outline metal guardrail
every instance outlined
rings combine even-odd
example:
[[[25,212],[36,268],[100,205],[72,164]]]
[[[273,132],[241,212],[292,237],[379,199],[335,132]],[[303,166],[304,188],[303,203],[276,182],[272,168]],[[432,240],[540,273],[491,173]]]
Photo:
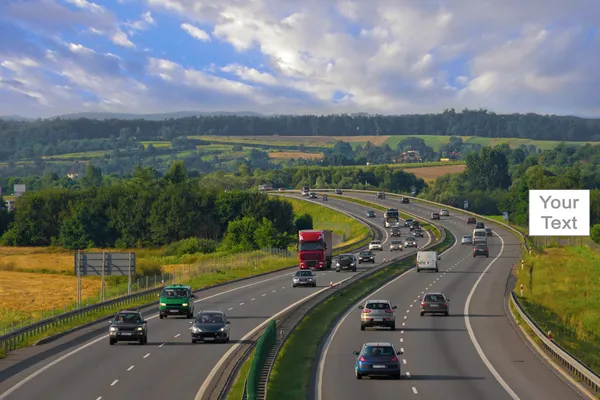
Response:
[[[557,359],[566,369],[580,380],[585,383],[596,392],[596,394],[600,393],[600,375],[578,360],[553,340],[548,338],[540,326],[530,318],[520,303],[516,294],[512,290],[510,298],[518,313],[542,343],[544,348]]]
[[[0,353],[6,354],[18,348],[21,343],[32,340],[34,338],[54,330],[58,330],[63,326],[72,323],[77,320],[84,320],[82,324],[77,325],[70,329],[42,339],[40,344],[51,341],[50,338],[57,336],[61,336],[73,332],[109,319],[113,315],[108,315],[85,322],[85,319],[95,314],[109,310],[116,312],[120,309],[125,308],[132,303],[142,300],[148,300],[148,302],[137,306],[141,309],[146,308],[158,304],[158,300],[157,296],[163,288],[164,284],[155,288],[120,297],[56,315],[25,326],[0,336]],[[220,286],[261,276],[276,273],[297,267],[297,264],[287,268],[283,268],[276,271],[269,272],[235,280],[197,290],[195,293]],[[343,251],[354,248],[369,236],[374,237],[373,229],[358,218],[353,217],[369,228],[369,233],[359,242],[342,246],[335,248],[335,251]]]
[[[600,393],[600,375],[592,370],[582,362],[570,354],[557,343],[553,340],[548,339],[546,335],[536,322],[530,317],[520,303],[514,290],[511,290],[510,300],[515,306],[520,316],[532,330],[538,338],[542,341],[544,348],[558,360],[560,364],[579,379],[587,384],[596,394]],[[411,196],[386,192],[386,196],[389,195],[395,197],[407,197],[416,201],[460,212],[501,226],[513,232],[522,239],[524,248],[526,252],[531,253],[531,249],[527,242],[527,237],[517,229],[507,224],[470,211],[447,205]],[[359,193],[372,193],[376,195],[377,191],[368,191],[347,189],[343,191]]]

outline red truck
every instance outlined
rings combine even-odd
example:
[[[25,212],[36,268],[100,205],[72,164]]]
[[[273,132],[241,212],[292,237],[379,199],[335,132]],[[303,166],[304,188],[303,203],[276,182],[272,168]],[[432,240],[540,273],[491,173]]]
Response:
[[[298,249],[299,265],[300,269],[317,269],[322,270],[327,269],[331,269],[333,248],[332,235],[332,230],[300,230],[299,235]]]

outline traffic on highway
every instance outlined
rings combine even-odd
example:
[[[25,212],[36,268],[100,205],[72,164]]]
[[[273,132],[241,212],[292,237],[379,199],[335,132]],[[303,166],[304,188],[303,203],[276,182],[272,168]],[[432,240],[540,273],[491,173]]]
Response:
[[[490,399],[572,399],[580,396],[531,352],[505,316],[503,300],[507,277],[521,250],[517,237],[501,228],[495,228],[492,236],[485,235],[486,256],[474,247],[461,245],[461,238],[475,234],[466,216],[447,213],[423,203],[404,201],[396,197],[344,192],[346,196],[378,204],[428,220],[433,212],[439,212],[441,218],[433,222],[448,229],[457,239],[455,245],[442,254],[420,250],[434,239],[429,231],[422,229],[415,219],[402,220],[391,211],[382,224],[370,207],[329,197],[326,205],[373,224],[375,236],[367,248],[334,256],[331,231],[321,230],[302,231],[298,233],[299,266],[294,269],[216,287],[194,294],[189,287],[176,285],[164,288],[155,311],[140,313],[134,310],[119,310],[101,332],[90,329],[68,335],[48,346],[46,358],[37,354],[25,368],[4,369],[0,385],[0,399],[119,399],[172,397],[175,384],[178,399],[207,399],[211,384],[230,354],[245,343],[271,319],[294,307],[315,294],[393,258],[414,254],[416,266],[360,301],[335,326],[319,359],[314,398],[325,399],[373,397],[392,398],[420,395],[425,398]],[[307,202],[321,200],[308,191]],[[120,317],[127,317],[131,324],[122,324]],[[376,379],[382,375],[396,378],[389,380]]]

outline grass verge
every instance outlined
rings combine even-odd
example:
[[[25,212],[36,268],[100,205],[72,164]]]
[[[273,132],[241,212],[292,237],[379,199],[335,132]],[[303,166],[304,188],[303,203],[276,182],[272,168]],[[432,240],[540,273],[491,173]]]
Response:
[[[317,229],[328,229],[342,238],[342,242],[337,247],[359,244],[364,241],[367,236],[370,238],[370,229],[362,223],[355,219],[337,211],[331,209],[327,207],[304,200],[295,199],[288,196],[282,196],[292,204],[295,214],[300,215],[306,213],[311,215],[313,220],[313,226]]]
[[[600,372],[600,310],[600,256],[586,247],[565,247],[561,248],[546,248],[540,254],[525,255],[525,270],[518,274],[517,286],[524,284],[524,295],[519,297],[519,301],[530,317],[545,331],[551,330],[555,341],[596,372]],[[533,267],[532,280],[529,271],[529,267]]]
[[[351,197],[328,194],[328,197],[351,202],[369,207],[385,212],[389,208],[384,206],[383,206],[363,200]],[[434,235],[436,240],[437,239],[441,238],[441,234],[437,227],[421,219],[424,222],[420,225],[425,229],[431,231]],[[413,219],[413,217],[409,215],[404,213],[399,210],[400,217],[403,219]]]
[[[227,400],[241,400],[244,390],[245,383],[249,373],[253,358],[256,352],[256,349],[253,349],[251,353],[247,359],[240,368],[236,376],[233,384],[227,396]]]
[[[319,353],[320,345],[330,331],[339,316],[345,312],[351,306],[377,288],[401,274],[414,263],[413,259],[409,258],[382,269],[374,274],[350,285],[336,293],[307,314],[284,344],[274,364],[268,384],[268,393],[274,398],[281,400],[303,400],[311,397],[308,392],[314,363],[319,361],[314,355]],[[454,236],[446,230],[446,239],[432,248],[440,252],[452,246],[455,240]]]

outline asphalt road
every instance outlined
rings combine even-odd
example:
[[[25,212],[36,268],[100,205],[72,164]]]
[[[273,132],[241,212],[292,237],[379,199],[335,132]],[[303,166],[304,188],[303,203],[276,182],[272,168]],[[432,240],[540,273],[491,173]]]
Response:
[[[308,295],[329,285],[330,281],[337,282],[355,274],[351,272],[338,273],[334,271],[318,272],[318,288],[291,288],[292,271],[258,278],[213,289],[200,293],[196,306],[196,312],[203,308],[224,310],[231,321],[231,342],[226,344],[191,344],[189,333],[190,320],[172,318],[161,320],[156,317],[148,317],[149,336],[147,345],[121,343],[110,347],[105,333],[75,347],[66,345],[58,350],[50,357],[40,357],[45,347],[52,348],[56,343],[34,348],[19,350],[0,362],[0,399],[37,400],[64,400],[105,399],[116,400],[172,398],[175,392],[178,399],[193,399],[211,371],[228,349],[265,320]],[[367,208],[352,203],[330,200],[328,204],[362,216]],[[20,371],[15,366],[30,353],[41,359]],[[377,254],[376,266],[384,259],[390,259],[391,253],[386,250]],[[370,264],[360,264],[359,270],[373,268]],[[394,252],[394,257],[403,256],[406,252]],[[68,337],[57,343],[70,343]]]
[[[390,300],[397,306],[396,321],[397,330],[393,332],[386,329],[360,331],[359,309],[351,311],[338,327],[321,360],[321,369],[316,379],[316,387],[319,399],[348,398],[366,398],[393,399],[415,396],[431,399],[523,399],[550,399],[565,400],[582,398],[575,390],[531,351],[512,325],[505,313],[504,302],[508,276],[521,251],[518,239],[514,235],[494,224],[487,224],[498,236],[489,239],[490,258],[472,258],[472,246],[462,246],[460,242],[442,256],[439,273],[410,271],[371,297]],[[372,379],[357,380],[354,375],[355,350],[359,350],[363,343],[373,341],[390,342],[405,352],[401,357],[403,372],[402,380]],[[450,316],[419,316],[419,297],[427,291],[444,292],[450,299]],[[376,200],[374,195],[347,193],[343,196],[349,196],[400,209],[427,218],[434,209],[422,203],[401,204],[398,199]],[[466,215],[456,215],[452,215],[435,222],[447,228],[458,238],[472,232],[473,225],[466,225]],[[465,304],[471,295],[469,308],[465,311]]]

